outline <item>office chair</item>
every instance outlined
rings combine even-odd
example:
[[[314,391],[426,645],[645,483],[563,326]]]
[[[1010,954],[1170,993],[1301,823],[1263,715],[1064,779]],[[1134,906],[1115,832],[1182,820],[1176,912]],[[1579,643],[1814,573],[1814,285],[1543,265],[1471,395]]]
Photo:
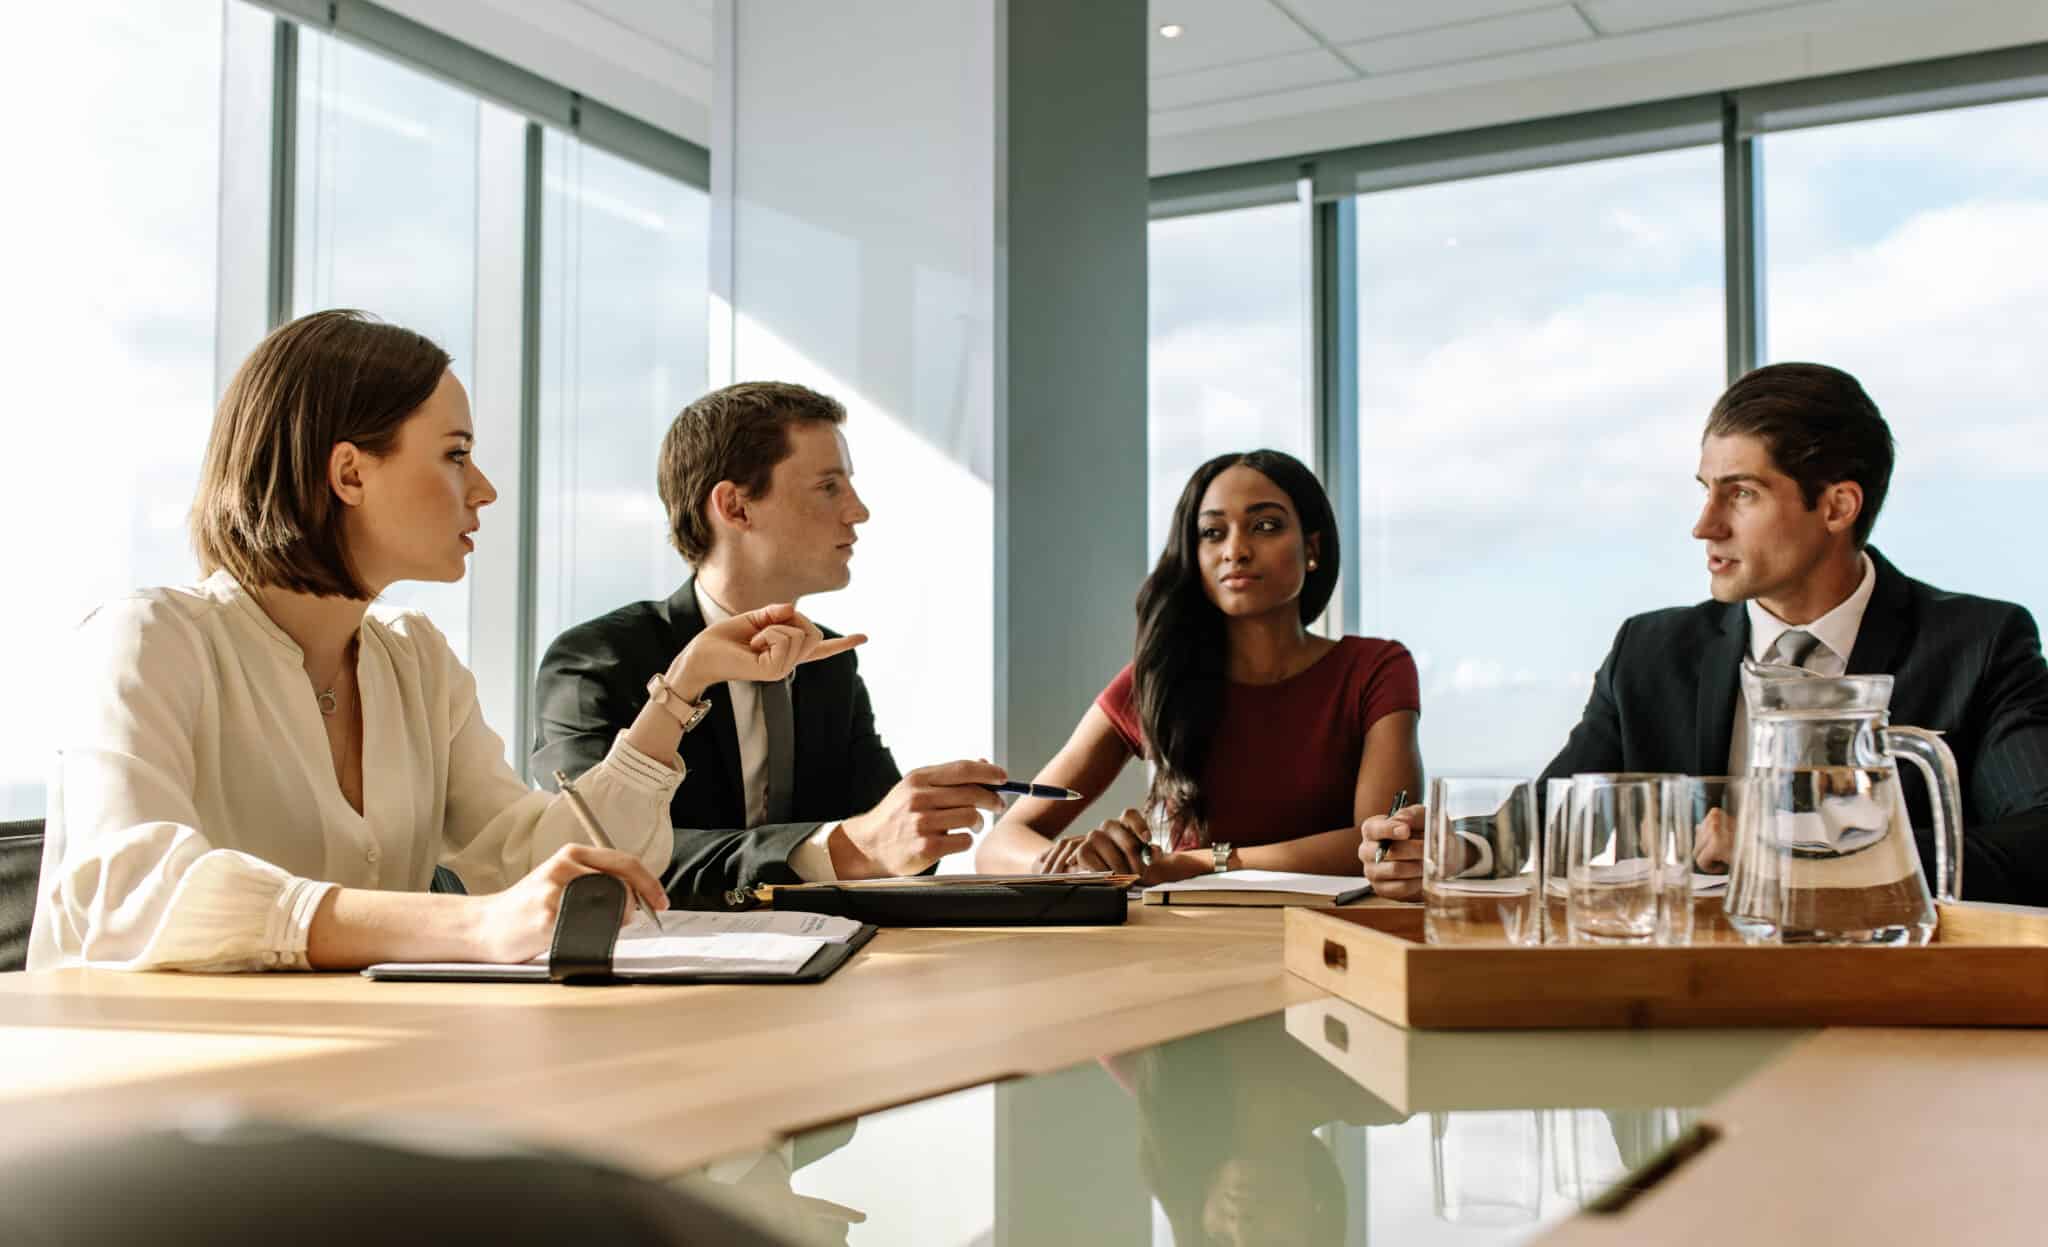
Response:
[[[0,1168],[0,1242],[81,1247],[245,1243],[402,1247],[474,1242],[501,1247],[597,1244],[638,1247],[778,1247],[782,1241],[681,1191],[582,1159],[520,1147],[445,1123],[423,1121],[311,1126],[214,1112],[183,1124],[31,1153]]]
[[[0,972],[19,971],[25,967],[29,936],[36,903],[44,838],[44,819],[0,822]]]

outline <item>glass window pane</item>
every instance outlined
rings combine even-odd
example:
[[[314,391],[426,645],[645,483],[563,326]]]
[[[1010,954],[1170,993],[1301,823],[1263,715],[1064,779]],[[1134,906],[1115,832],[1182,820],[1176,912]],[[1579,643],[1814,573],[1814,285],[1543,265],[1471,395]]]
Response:
[[[358,308],[429,336],[454,356],[453,371],[472,392],[475,326],[478,101],[475,96],[323,33],[301,27],[294,282],[294,314],[341,306]],[[466,581],[449,584],[400,583],[384,596],[385,603],[424,610],[465,660],[468,654],[469,588]],[[478,461],[489,471],[494,460],[511,462],[511,448],[478,446]],[[515,517],[486,513],[485,525],[511,533]]]
[[[536,639],[542,649],[566,628],[632,601],[669,596],[688,570],[667,539],[667,519],[657,492],[655,466],[659,441],[679,411],[703,392],[706,383],[709,196],[697,189],[550,130],[544,136],[542,355]]]
[[[15,588],[0,624],[0,684],[9,713],[0,719],[0,818],[40,817],[49,758],[40,709],[57,705],[68,633],[88,609],[136,586],[189,582],[197,576],[185,528],[213,406],[223,5],[217,0],[70,0],[9,10],[7,39],[0,41],[0,105],[10,117],[10,193],[0,198],[0,264],[9,293],[0,303],[0,337],[10,344],[9,452],[0,458],[0,528],[11,535],[6,578]]]
[[[1422,679],[1421,736],[1430,773],[1535,773],[1555,754],[1584,707],[1593,673],[1626,615],[1703,599],[1708,586],[1692,528],[1699,428],[1724,383],[1720,152],[1698,148],[1385,192],[1358,200],[1362,549],[1345,553],[1361,584],[1362,632],[1403,640],[1415,654]]]
[[[1218,454],[1264,447],[1286,451],[1308,461],[1312,452],[1310,401],[1306,364],[1306,226],[1301,205],[1283,204],[1155,221],[1149,226],[1149,413],[1148,566],[1163,548],[1174,503],[1197,465]]]
[[[2042,397],[2043,326],[2048,324],[2048,264],[2041,259],[2048,228],[2048,100],[2032,100],[1771,135],[1764,140],[1767,358],[1818,361],[1845,369],[1860,379],[1893,430],[1899,461],[1872,540],[1908,574],[1949,589],[2018,601],[2039,616],[2048,609],[2048,561],[2011,557],[2011,537],[2039,532],[2037,491],[2048,478],[2048,460],[2038,452],[2048,428]]]

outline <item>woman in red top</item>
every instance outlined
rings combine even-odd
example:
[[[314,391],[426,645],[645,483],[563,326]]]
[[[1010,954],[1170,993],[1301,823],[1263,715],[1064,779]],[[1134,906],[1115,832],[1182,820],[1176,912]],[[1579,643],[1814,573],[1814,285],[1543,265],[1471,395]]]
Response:
[[[1167,547],[1139,593],[1136,656],[1089,708],[1066,745],[1036,778],[1097,799],[1134,757],[1154,764],[1147,804],[1171,831],[1172,851],[1147,857],[1147,816],[1131,809],[1079,837],[1059,838],[1086,805],[1023,798],[998,822],[977,852],[977,868],[988,873],[1111,870],[1142,875],[1149,882],[1187,878],[1219,867],[1358,875],[1361,821],[1385,812],[1398,791],[1421,792],[1422,768],[1416,734],[1420,695],[1414,661],[1399,642],[1359,637],[1330,640],[1307,632],[1335,589],[1340,554],[1334,516],[1322,486],[1302,463],[1281,451],[1259,450],[1214,458],[1198,468],[1177,503]]]

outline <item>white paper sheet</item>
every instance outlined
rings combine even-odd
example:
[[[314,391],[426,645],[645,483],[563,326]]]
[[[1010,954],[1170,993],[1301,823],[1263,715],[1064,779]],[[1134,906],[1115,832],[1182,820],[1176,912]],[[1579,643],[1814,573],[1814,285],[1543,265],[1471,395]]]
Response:
[[[1155,885],[1145,891],[1166,893],[1214,891],[1256,891],[1289,892],[1331,897],[1362,887],[1366,880],[1357,875],[1337,876],[1258,870],[1240,870],[1198,876],[1185,880]]]

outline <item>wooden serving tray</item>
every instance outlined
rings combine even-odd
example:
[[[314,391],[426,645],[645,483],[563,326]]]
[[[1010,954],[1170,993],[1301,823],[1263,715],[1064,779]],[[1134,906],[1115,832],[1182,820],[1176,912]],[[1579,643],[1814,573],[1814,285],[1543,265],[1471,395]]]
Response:
[[[1942,904],[1935,942],[1925,947],[1748,946],[1721,942],[1682,947],[1509,946],[1505,944],[1425,945],[1420,906],[1290,910],[1285,914],[1285,963],[1291,972],[1400,1026],[1439,1029],[1498,1029],[1681,1026],[2048,1026],[2048,911],[2015,907]]]

